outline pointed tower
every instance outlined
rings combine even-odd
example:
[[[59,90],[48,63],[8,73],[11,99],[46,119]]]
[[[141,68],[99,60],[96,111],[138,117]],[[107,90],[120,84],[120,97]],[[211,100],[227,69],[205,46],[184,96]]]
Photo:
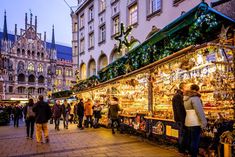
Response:
[[[56,50],[55,39],[54,29],[54,25],[53,24],[52,33],[52,37],[51,50],[51,59],[56,60],[57,58]]]
[[[27,13],[25,13],[25,30],[27,30],[27,23],[28,21],[27,17]]]
[[[4,22],[3,35],[3,40],[6,41],[8,40],[7,25],[6,16],[6,10],[4,13]]]
[[[55,50],[55,39],[54,30],[54,26],[53,24],[52,33],[52,38],[51,49],[54,50]]]
[[[17,40],[17,24],[15,24],[15,43]]]

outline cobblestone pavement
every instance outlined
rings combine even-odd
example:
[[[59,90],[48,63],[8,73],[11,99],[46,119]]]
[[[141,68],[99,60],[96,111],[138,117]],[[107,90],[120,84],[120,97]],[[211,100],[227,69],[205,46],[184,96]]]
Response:
[[[57,156],[111,156],[143,156],[166,157],[176,157],[180,156],[177,152],[175,148],[171,147],[161,146],[154,144],[135,136],[131,136],[126,134],[118,134],[112,135],[111,130],[105,128],[101,128],[95,129],[92,128],[81,130],[78,129],[75,124],[70,124],[68,130],[62,128],[59,132],[54,130],[54,125],[49,124],[49,133],[50,143],[46,144],[37,144],[35,140],[30,140],[25,138],[26,128],[22,122],[19,128],[15,128],[11,125],[7,126],[0,126],[0,156],[38,156],[46,156],[50,157]]]

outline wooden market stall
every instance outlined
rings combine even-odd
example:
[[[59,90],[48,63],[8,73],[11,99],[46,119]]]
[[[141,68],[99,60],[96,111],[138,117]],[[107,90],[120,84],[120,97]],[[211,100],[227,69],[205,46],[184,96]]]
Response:
[[[206,138],[206,144],[211,144],[217,135],[218,128],[230,120],[234,123],[235,73],[234,61],[235,47],[235,21],[211,8],[203,2],[174,21],[153,35],[140,45],[122,57],[110,64],[99,72],[97,76],[93,76],[74,86],[73,90],[85,98],[100,99],[104,105],[106,100],[111,95],[117,96],[123,109],[120,115],[122,124],[123,124],[136,131],[140,131],[151,137],[160,138],[170,141],[176,142],[180,135],[178,126],[174,121],[171,101],[177,87],[180,82],[194,83],[198,84],[201,88],[202,99],[205,113],[209,123],[202,136]]]

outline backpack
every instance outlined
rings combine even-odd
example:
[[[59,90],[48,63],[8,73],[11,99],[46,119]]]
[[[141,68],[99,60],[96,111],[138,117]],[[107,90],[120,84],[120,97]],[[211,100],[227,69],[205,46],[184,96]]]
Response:
[[[33,106],[28,106],[27,108],[27,112],[26,116],[27,118],[31,117],[35,117],[35,113],[33,111]]]

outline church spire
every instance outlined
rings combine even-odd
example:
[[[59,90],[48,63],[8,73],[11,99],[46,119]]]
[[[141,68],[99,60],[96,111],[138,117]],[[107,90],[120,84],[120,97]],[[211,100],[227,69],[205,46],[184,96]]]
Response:
[[[6,41],[8,40],[7,25],[6,16],[6,10],[4,13],[4,22],[3,35],[3,40]]]
[[[52,38],[51,49],[54,50],[55,50],[55,39],[54,30],[54,26],[53,24],[52,33]]]

